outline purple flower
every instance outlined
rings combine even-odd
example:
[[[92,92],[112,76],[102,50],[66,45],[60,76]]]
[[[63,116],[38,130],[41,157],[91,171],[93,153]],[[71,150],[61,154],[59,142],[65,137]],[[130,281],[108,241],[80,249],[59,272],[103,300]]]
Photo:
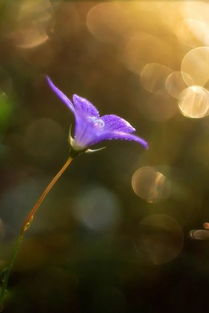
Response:
[[[103,141],[108,140],[128,140],[135,141],[142,145],[143,147],[148,148],[148,143],[141,138],[132,134],[135,130],[127,121],[122,118],[118,116],[113,114],[100,116],[98,111],[95,106],[86,99],[74,94],[73,97],[73,102],[71,102],[67,96],[60,90],[55,86],[49,77],[47,77],[47,82],[51,88],[62,102],[64,102],[74,115],[75,119],[75,123],[74,138],[70,137],[70,143],[72,147],[75,152],[84,151],[90,151],[89,147]]]

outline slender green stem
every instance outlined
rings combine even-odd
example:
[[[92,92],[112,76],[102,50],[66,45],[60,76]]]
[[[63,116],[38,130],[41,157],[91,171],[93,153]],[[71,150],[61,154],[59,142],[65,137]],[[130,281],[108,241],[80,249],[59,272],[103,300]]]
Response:
[[[40,207],[45,198],[49,192],[53,187],[71,163],[73,159],[72,157],[69,157],[63,166],[53,178],[44,190],[33,207],[32,208],[26,218],[20,230],[19,236],[18,237],[9,263],[2,274],[1,284],[2,284],[0,288],[0,306],[2,306],[4,302],[7,291],[8,281],[15,262],[16,258],[21,246],[24,236],[25,233],[28,229],[30,227],[35,215]]]

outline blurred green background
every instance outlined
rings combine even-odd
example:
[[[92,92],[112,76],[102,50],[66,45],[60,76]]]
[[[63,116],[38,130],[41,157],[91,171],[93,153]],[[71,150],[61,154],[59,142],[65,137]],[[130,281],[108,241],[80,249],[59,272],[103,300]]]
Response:
[[[10,280],[8,302],[5,307],[5,312],[121,313],[200,312],[207,310],[209,287],[209,250],[208,231],[201,225],[209,220],[209,93],[209,3],[199,1],[139,1],[121,2],[25,0],[13,1],[2,1],[0,6],[0,183],[0,266],[4,266],[9,259],[14,241],[24,219],[43,189],[67,159],[69,152],[67,139],[70,125],[74,122],[72,115],[50,90],[45,80],[45,75],[49,75],[56,85],[70,97],[75,93],[94,103],[102,114],[117,114],[128,120],[137,129],[137,134],[149,141],[150,149],[146,151],[136,143],[126,142],[108,142],[106,150],[90,155],[83,155],[75,160],[44,202],[26,236]],[[193,238],[189,236],[191,229]]]

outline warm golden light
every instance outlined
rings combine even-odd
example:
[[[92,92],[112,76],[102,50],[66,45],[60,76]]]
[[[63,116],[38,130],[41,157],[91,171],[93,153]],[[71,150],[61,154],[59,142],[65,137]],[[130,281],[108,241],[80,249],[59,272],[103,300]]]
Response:
[[[209,106],[209,92],[205,89],[203,87],[197,86],[191,86],[187,88],[180,94],[179,98],[179,102],[178,104],[182,114],[187,117],[192,118],[200,118],[204,117],[208,114]]]
[[[186,73],[181,74],[183,73],[182,72],[178,71],[173,71],[175,72],[170,73],[167,78],[165,82],[165,87],[169,95],[173,97],[174,98],[178,99],[181,93],[187,86],[183,78],[183,76],[187,78],[188,83],[190,79],[191,83],[192,86],[192,80],[190,76]]]
[[[90,9],[87,15],[86,22],[88,28],[91,33],[98,39],[102,41],[113,41],[120,38],[122,36],[124,36],[127,29],[126,24],[127,20],[124,15],[125,15],[125,11],[123,9],[124,6],[122,6],[117,2],[109,2],[105,3],[101,3],[96,5]]]
[[[132,178],[132,187],[135,193],[140,197],[150,203],[153,203],[166,198],[169,196],[170,192],[170,184],[166,177],[162,173],[158,171],[153,167],[146,166],[146,167],[139,168],[133,175]]]
[[[122,60],[125,66],[130,70],[140,75],[140,73],[144,65],[148,63],[156,63],[163,64],[167,65],[171,63],[172,55],[172,50],[168,43],[159,37],[153,35],[146,32],[139,31],[132,35],[124,46],[122,56]]]
[[[14,27],[7,35],[13,42],[15,46],[24,49],[30,49],[39,46],[44,43],[49,39],[48,33],[51,31],[52,25],[52,6],[49,0],[28,0],[30,1],[23,0],[18,4],[13,4],[18,6],[15,9],[16,14],[13,18]]]
[[[164,94],[165,92],[165,83],[166,79],[171,72],[172,70],[169,68],[161,64],[155,63],[149,63],[144,66],[140,74],[140,79],[141,83],[146,90],[152,93],[159,94]]]
[[[209,45],[209,25],[205,23],[198,20],[193,19],[189,18],[190,19],[186,19],[185,22],[187,26],[192,33],[196,38],[196,39],[200,41],[202,45]]]
[[[184,57],[182,60],[181,65],[181,69],[183,78],[185,82],[188,86],[191,85],[191,78],[192,80],[192,84],[194,85],[205,86],[209,79],[209,47],[199,47],[189,51]],[[186,75],[183,74],[186,73]]]

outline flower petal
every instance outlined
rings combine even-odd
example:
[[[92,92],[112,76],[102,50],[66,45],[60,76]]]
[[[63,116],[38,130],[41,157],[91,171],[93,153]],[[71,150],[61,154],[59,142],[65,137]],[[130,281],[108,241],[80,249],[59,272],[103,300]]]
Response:
[[[135,130],[131,125],[129,122],[122,118],[116,115],[112,114],[110,115],[105,115],[101,117],[105,124],[105,130],[108,131],[112,131],[116,130],[117,131],[131,133],[135,131]]]
[[[48,76],[46,76],[46,79],[50,87],[55,93],[61,101],[65,103],[72,112],[75,113],[75,111],[74,107],[72,103],[69,99],[62,91],[57,88]]]
[[[75,94],[73,96],[73,100],[74,106],[76,111],[81,112],[84,114],[86,113],[86,114],[90,116],[94,116],[99,117],[99,113],[95,106],[90,102],[86,99],[79,96]]]
[[[76,121],[74,135],[75,141],[79,147],[80,146],[86,147],[92,144],[90,143],[93,142],[99,138],[104,132],[104,127],[105,123],[104,122],[100,117],[90,116],[86,114],[82,114],[82,112],[76,112],[75,117],[76,115]]]
[[[119,131],[113,131],[111,132],[105,132],[99,136],[94,138],[94,139],[90,144],[89,142],[89,146],[92,145],[96,144],[102,141],[109,140],[122,140],[133,141],[137,142],[143,146],[144,148],[148,149],[148,143],[143,139],[137,136],[132,134]]]

